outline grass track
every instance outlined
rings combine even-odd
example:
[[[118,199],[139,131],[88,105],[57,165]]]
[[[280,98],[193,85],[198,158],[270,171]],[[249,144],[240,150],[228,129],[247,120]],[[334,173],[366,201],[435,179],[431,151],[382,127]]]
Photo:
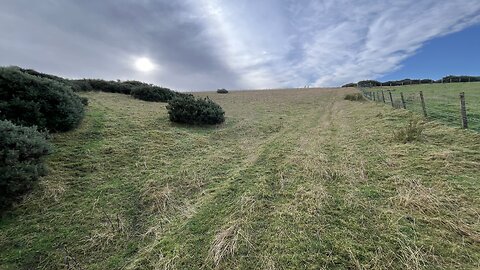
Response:
[[[309,90],[233,92],[226,95],[206,94],[222,105],[228,114],[226,123],[218,127],[188,127],[169,123],[164,104],[143,102],[121,95],[102,93],[85,93],[90,100],[88,115],[79,130],[54,136],[56,151],[49,159],[50,175],[42,179],[38,188],[0,221],[0,269],[155,269],[393,269],[476,269],[480,267],[480,189],[480,135],[429,122],[422,142],[403,144],[393,141],[393,129],[406,124],[409,113],[372,104],[343,101],[343,96],[348,90]]]

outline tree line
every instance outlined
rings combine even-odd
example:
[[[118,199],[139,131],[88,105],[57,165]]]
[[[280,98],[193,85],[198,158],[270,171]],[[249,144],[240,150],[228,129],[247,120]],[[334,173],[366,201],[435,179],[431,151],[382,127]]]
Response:
[[[397,86],[419,84],[445,83],[450,83],[473,82],[480,82],[480,76],[468,76],[464,75],[458,76],[454,75],[450,75],[442,78],[438,80],[426,79],[409,79],[409,78],[401,80],[394,80],[382,82],[374,80],[363,80],[356,83],[347,83],[341,87],[366,87],[389,86]]]

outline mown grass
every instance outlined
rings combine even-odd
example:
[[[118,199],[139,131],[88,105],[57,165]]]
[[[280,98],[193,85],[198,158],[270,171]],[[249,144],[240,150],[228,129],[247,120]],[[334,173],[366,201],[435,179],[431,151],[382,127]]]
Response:
[[[392,90],[393,101],[399,106],[401,101],[400,93],[403,91],[407,109],[423,115],[423,111],[421,105],[419,92],[423,91],[428,118],[439,121],[451,126],[458,127],[462,126],[460,110],[460,101],[459,94],[464,91],[467,110],[467,116],[469,124],[469,128],[480,132],[480,105],[480,83],[474,82],[472,83],[460,83],[428,84],[390,87],[378,87],[371,89],[374,91],[379,91],[383,90],[388,104],[390,104],[389,96],[386,90]],[[381,97],[380,101],[384,101]]]
[[[100,93],[87,93],[90,103],[86,119],[80,128],[72,132],[55,135],[56,152],[47,160],[51,172],[25,200],[3,216],[0,222],[0,269],[9,269],[343,269],[477,269],[480,265],[479,179],[480,171],[480,137],[477,133],[451,128],[435,123],[426,123],[421,137],[406,144],[395,139],[395,131],[407,125],[410,113],[368,103],[351,102],[343,99],[350,90],[309,90],[232,92],[227,95],[207,94],[226,109],[227,122],[216,127],[191,127],[169,123],[164,104],[139,101],[123,95]]]

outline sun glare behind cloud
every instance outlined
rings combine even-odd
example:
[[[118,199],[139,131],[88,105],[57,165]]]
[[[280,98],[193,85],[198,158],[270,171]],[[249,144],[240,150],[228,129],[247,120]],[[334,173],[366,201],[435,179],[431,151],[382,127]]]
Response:
[[[145,57],[142,57],[135,60],[135,68],[140,71],[143,72],[149,72],[155,69],[155,65],[150,59]]]

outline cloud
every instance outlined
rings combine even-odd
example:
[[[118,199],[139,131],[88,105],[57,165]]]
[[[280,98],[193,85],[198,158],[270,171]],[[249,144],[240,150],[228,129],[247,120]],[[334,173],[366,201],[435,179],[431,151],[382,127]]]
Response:
[[[70,77],[97,77],[109,79],[138,79],[183,90],[203,90],[221,88],[251,89],[257,88],[294,87],[305,85],[336,86],[347,82],[379,77],[399,68],[404,60],[416,53],[426,41],[458,31],[480,22],[480,2],[467,0],[438,1],[432,0],[349,0],[300,1],[290,0],[265,0],[261,1],[235,0],[139,0],[69,1],[53,0],[39,1],[18,0],[3,2],[0,14],[0,65],[19,65]],[[141,73],[134,69],[134,60],[146,56],[159,67],[154,72]]]

